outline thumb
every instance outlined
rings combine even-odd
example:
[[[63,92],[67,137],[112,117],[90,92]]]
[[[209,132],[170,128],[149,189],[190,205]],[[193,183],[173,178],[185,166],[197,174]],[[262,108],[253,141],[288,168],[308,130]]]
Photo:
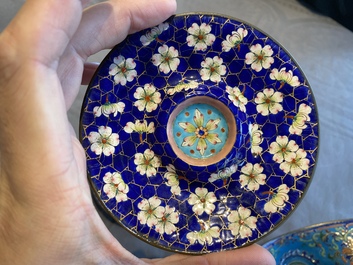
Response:
[[[266,250],[262,247],[256,244],[255,244],[242,248],[230,251],[218,252],[205,255],[195,256],[189,256],[180,254],[172,255],[166,258],[162,259],[154,259],[150,260],[144,259],[148,264],[161,265],[165,264],[172,265],[178,265],[201,264],[206,264],[213,265],[213,264],[226,265],[275,265],[276,263],[273,256]]]

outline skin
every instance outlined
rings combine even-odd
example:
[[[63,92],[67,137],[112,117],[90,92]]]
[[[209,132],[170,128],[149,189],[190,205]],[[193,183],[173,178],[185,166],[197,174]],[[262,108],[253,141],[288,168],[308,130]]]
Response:
[[[96,64],[85,64],[87,57],[99,51],[111,47],[125,38],[127,34],[158,24],[175,12],[176,8],[175,0],[114,0],[86,8],[88,1],[70,0],[28,0],[10,24],[0,35],[0,103],[2,110],[0,117],[0,257],[3,264],[177,264],[275,264],[271,255],[260,246],[255,245],[237,250],[200,256],[173,255],[163,259],[139,259],[123,248],[107,229],[101,220],[93,205],[86,177],[85,154],[67,118],[67,112],[76,97],[81,83],[87,83],[97,66]]]

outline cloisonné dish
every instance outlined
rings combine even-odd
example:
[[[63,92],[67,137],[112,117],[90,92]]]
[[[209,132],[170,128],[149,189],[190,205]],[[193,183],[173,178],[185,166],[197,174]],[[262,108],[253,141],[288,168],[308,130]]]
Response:
[[[274,239],[264,244],[264,247],[268,249],[275,258],[278,265],[289,265],[300,264],[304,265],[323,264],[345,264],[349,265],[353,264],[353,219],[347,219],[338,221],[328,222],[307,227],[287,234]]]
[[[276,228],[295,208],[308,188],[316,163],[318,151],[318,123],[317,108],[307,80],[293,58],[273,39],[254,27],[238,20],[218,15],[194,13],[174,16],[158,26],[130,35],[113,49],[103,61],[88,87],[81,112],[81,141],[86,153],[89,180],[94,194],[104,208],[117,222],[139,238],[159,247],[181,253],[200,254],[237,248],[254,242]]]

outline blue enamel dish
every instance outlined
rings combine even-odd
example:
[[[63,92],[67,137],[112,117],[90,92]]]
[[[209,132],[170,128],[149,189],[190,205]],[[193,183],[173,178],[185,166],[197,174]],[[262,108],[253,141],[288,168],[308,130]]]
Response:
[[[287,216],[293,212],[307,190],[317,162],[319,137],[317,106],[307,80],[297,64],[284,48],[269,36],[247,23],[219,15],[194,13],[174,16],[157,26],[131,35],[111,50],[100,66],[89,85],[82,107],[80,137],[87,156],[88,177],[94,194],[103,207],[117,222],[139,238],[151,244],[171,251],[193,254],[199,254],[232,249],[251,244],[278,227]]]

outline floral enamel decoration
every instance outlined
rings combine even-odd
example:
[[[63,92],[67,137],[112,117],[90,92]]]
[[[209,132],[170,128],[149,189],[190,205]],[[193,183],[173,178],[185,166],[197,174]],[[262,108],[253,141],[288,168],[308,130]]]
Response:
[[[166,45],[164,45],[158,48],[158,54],[154,54],[152,57],[152,61],[155,66],[159,66],[159,69],[162,73],[167,74],[171,71],[176,71],[180,63],[180,59],[178,58],[179,54],[178,50],[173,47],[173,46],[169,47]]]
[[[87,170],[93,193],[120,224],[148,243],[181,253],[190,254],[203,254],[234,249],[251,244],[276,228],[286,216],[290,214],[305,193],[317,162],[318,128],[319,122],[311,90],[301,70],[281,46],[251,25],[228,18],[205,14],[188,14],[184,16],[173,16],[160,25],[128,36],[126,40],[114,47],[102,64],[93,78],[82,107],[80,139],[87,156]],[[99,134],[99,127],[111,127],[111,132]],[[195,21],[199,31],[198,36],[196,28],[187,32]],[[127,65],[135,64],[134,69],[124,69]],[[209,36],[214,36],[216,40],[208,42]],[[288,185],[288,191],[279,185]],[[112,64],[112,74],[107,74]],[[109,136],[114,140],[108,145]]]
[[[135,69],[136,65],[136,64],[132,58],[125,59],[125,57],[121,55],[118,55],[120,56],[114,58],[112,63],[109,68],[109,75],[110,75],[114,76],[114,80],[116,84],[126,85],[127,82],[131,82],[137,75],[137,73]]]
[[[125,103],[124,102],[112,103],[109,102],[108,96],[106,97],[106,101],[103,105],[94,107],[93,112],[96,117],[100,117],[102,114],[106,117],[109,117],[110,114],[113,114],[114,117],[116,117],[118,112],[121,113],[123,112],[125,107]]]
[[[163,33],[163,31],[167,30],[169,28],[169,24],[167,23],[162,23],[155,27],[154,27],[144,35],[143,34],[140,38],[140,40],[144,47],[145,46],[149,45],[150,43],[154,41],[158,41],[161,42],[159,39],[159,35]]]
[[[222,43],[222,50],[225,52],[229,52],[232,48],[236,47],[238,50],[239,52],[240,48],[240,44],[243,40],[248,34],[248,32],[246,29],[242,28],[238,28],[237,31],[233,31],[232,34],[228,34],[226,37],[226,41],[225,39]]]
[[[272,69],[270,76],[270,77],[272,80],[276,80],[280,82],[280,86],[279,89],[280,89],[286,84],[291,85],[289,86],[296,87],[300,85],[300,83],[298,77],[293,75],[293,74],[292,70],[288,70],[287,72],[285,67],[284,67],[279,70],[276,68]]]
[[[226,73],[226,67],[223,63],[223,59],[217,56],[212,57],[214,58],[206,57],[206,59],[200,63],[202,68],[200,71],[201,79],[205,81],[209,80],[216,83],[221,81],[221,76],[225,75]]]
[[[206,121],[206,125],[204,125],[204,115],[196,108],[193,121],[194,120],[195,124],[187,122],[179,122],[179,126],[184,129],[184,131],[192,135],[185,137],[183,141],[182,146],[193,146],[196,142],[197,144],[196,148],[202,156],[207,148],[208,144],[216,145],[216,144],[222,142],[219,138],[217,133],[212,133],[218,126],[220,119],[213,120],[213,119]]]
[[[168,205],[165,207],[161,206],[161,200],[154,196],[148,199],[144,199],[138,203],[138,207],[139,211],[137,215],[138,219],[141,224],[147,224],[150,228],[154,228],[158,233],[170,235],[176,231],[175,223],[176,225],[179,221],[179,214],[176,212],[174,207],[169,207]]]
[[[258,112],[264,116],[268,116],[270,114],[276,114],[284,109],[281,103],[283,102],[283,94],[271,88],[266,88],[261,92],[257,93],[255,100],[256,105],[257,103],[256,109]]]
[[[134,164],[137,166],[135,170],[141,174],[141,175],[145,175],[146,174],[148,178],[149,177],[156,175],[157,171],[157,170],[160,166],[161,165],[160,158],[156,156],[152,150],[148,149],[146,149],[143,154],[139,153],[135,154]]]
[[[248,99],[244,96],[244,91],[241,91],[238,87],[234,87],[226,86],[226,92],[228,93],[228,97],[233,103],[236,106],[243,112],[246,112],[246,104],[248,103]]]
[[[259,163],[255,164],[247,163],[246,165],[241,168],[241,174],[239,178],[239,182],[240,182],[242,188],[246,187],[248,189],[252,191],[255,191],[259,189],[260,185],[264,185],[265,183],[266,175],[262,173],[264,169],[263,168]]]
[[[287,136],[283,135],[285,136],[278,136],[276,137],[276,141],[271,143],[269,148],[269,152],[274,155],[273,156],[273,160],[278,163],[282,163],[283,161],[288,159],[287,157],[291,156],[292,153],[297,151],[300,148],[294,140],[289,140]]]
[[[193,244],[198,243],[202,245],[209,244],[209,245],[212,244],[213,240],[219,238],[220,236],[220,230],[218,226],[214,226],[210,227],[203,224],[199,224],[201,225],[201,229],[200,231],[196,231],[190,232],[186,236],[190,243]]]
[[[250,124],[250,137],[251,153],[255,156],[260,155],[263,150],[263,149],[260,145],[263,141],[263,132],[260,130],[258,125],[256,124]]]
[[[168,95],[173,95],[178,92],[185,91],[189,91],[187,90],[193,89],[198,87],[198,83],[195,81],[191,81],[183,80],[174,87],[168,89],[167,92]]]
[[[293,117],[286,116],[289,118],[293,118],[293,121],[289,129],[289,132],[292,134],[301,135],[303,130],[308,127],[307,126],[306,123],[310,121],[310,117],[309,114],[310,114],[312,110],[311,107],[303,103],[299,107],[298,113]]]
[[[272,57],[273,53],[271,46],[267,45],[266,44],[263,48],[260,44],[255,44],[250,47],[250,52],[246,54],[245,64],[250,64],[252,69],[257,72],[259,72],[263,69],[269,69],[271,65],[274,61],[274,58]]]
[[[298,177],[296,176],[300,176],[303,174],[303,170],[307,170],[309,166],[310,161],[306,158],[307,154],[303,149],[299,149],[295,152],[289,153],[285,158],[285,159],[280,165],[280,169],[282,169],[285,173],[289,173],[293,176]]]
[[[205,211],[205,213],[210,214],[214,211],[215,207],[214,203],[218,200],[217,199],[214,193],[215,192],[209,192],[207,188],[202,188],[198,187],[195,191],[195,194],[191,193],[188,199],[188,203],[193,206],[192,208],[193,212],[197,214],[198,215],[202,215]]]
[[[127,133],[131,133],[135,132],[139,134],[140,140],[140,142],[143,142],[143,138],[142,138],[144,133],[149,134],[149,133],[153,133],[155,130],[154,122],[147,123],[147,121],[145,120],[136,120],[135,123],[129,122],[128,122],[124,128],[124,131]]]
[[[237,166],[238,165],[234,164],[229,167],[224,168],[224,169],[219,171],[219,172],[211,174],[210,178],[208,180],[209,182],[213,182],[220,179],[223,180],[223,185],[225,185],[227,181],[227,180],[232,174],[236,172],[237,168]]]
[[[215,36],[211,32],[211,26],[206,24],[207,23],[203,23],[199,26],[198,24],[194,23],[193,23],[191,27],[188,28],[188,33],[190,34],[187,38],[186,40],[188,44],[189,47],[195,47],[196,52],[197,51],[206,51],[207,47],[212,45],[215,40]]]
[[[228,227],[231,231],[231,232],[235,237],[246,238],[252,236],[252,230],[256,229],[256,225],[257,219],[255,216],[251,216],[251,211],[248,209],[241,206],[235,211],[231,211],[228,217],[227,218],[230,223]]]
[[[167,167],[167,171],[164,175],[164,176],[167,180],[167,182],[166,184],[171,187],[171,192],[176,195],[180,195],[181,194],[181,190],[179,186],[179,179],[181,178],[177,173],[175,167],[171,164],[170,163]]]
[[[98,127],[98,132],[93,132],[95,131],[90,132],[88,136],[88,140],[90,141],[91,145],[90,149],[93,152],[97,155],[101,155],[102,153],[106,156],[110,156],[111,155],[115,152],[115,148],[119,143],[119,136],[117,133],[113,133],[111,128],[107,126],[102,126]]]
[[[173,233],[177,230],[175,224],[179,223],[179,214],[176,212],[174,207],[169,207],[168,205],[165,207],[160,211],[156,212],[157,222],[155,225],[155,229],[158,233],[163,234],[171,235]]]
[[[151,112],[155,110],[160,102],[161,102],[161,96],[160,92],[156,91],[156,88],[151,84],[145,84],[143,88],[139,86],[134,94],[134,98],[138,100],[133,104],[138,108],[139,111],[143,111],[146,110],[147,112]]]
[[[117,202],[125,201],[128,199],[127,194],[129,191],[129,187],[124,181],[122,178],[121,174],[117,172],[111,173],[112,172],[107,172],[103,178],[105,185],[103,186],[103,190],[106,195],[107,195],[109,199],[115,198]]]
[[[150,227],[151,227],[155,226],[158,222],[158,218],[163,215],[165,211],[164,207],[160,206],[161,202],[161,200],[154,196],[148,199],[144,199],[138,203],[138,209],[140,210],[137,215],[137,217],[140,223],[144,225],[145,224],[146,224]]]
[[[286,184],[283,184],[278,187],[277,192],[269,191],[270,199],[264,206],[264,210],[269,213],[274,213],[284,208],[284,207],[286,203],[289,199],[288,193],[290,190]]]

